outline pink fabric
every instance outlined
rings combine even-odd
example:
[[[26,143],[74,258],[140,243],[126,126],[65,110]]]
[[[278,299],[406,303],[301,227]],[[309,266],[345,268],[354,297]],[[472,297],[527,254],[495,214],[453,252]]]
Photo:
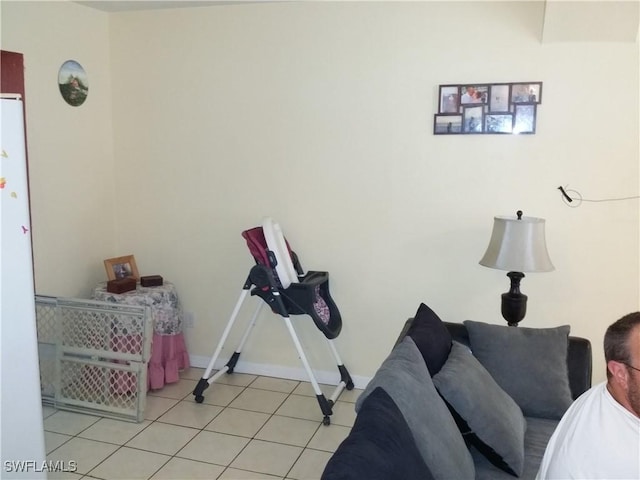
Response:
[[[148,367],[148,375],[147,379],[148,389],[154,390],[162,388],[165,384],[174,383],[179,380],[179,370],[186,369],[190,366],[189,358],[184,339],[184,335],[181,333],[173,335],[161,335],[154,333],[153,338],[151,352],[151,356]]]
[[[116,393],[122,394],[135,393],[137,386],[136,375],[129,372],[117,370],[110,370],[109,375],[111,390]],[[115,335],[111,337],[111,349],[113,352],[137,354],[141,353],[143,349],[143,337],[140,335]],[[127,364],[127,361],[115,361],[118,363]]]

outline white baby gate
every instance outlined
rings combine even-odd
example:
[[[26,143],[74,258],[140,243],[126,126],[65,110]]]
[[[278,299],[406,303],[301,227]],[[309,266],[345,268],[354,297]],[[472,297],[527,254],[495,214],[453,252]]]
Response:
[[[35,299],[41,385],[43,403],[61,409],[138,422],[143,421],[147,387],[147,367],[150,356],[153,328],[150,307],[124,305],[90,300],[50,297],[37,295]]]

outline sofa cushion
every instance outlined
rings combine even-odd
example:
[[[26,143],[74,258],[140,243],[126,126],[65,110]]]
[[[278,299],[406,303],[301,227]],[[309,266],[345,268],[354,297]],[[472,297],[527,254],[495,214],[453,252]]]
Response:
[[[569,325],[552,328],[534,328],[501,326],[472,321],[464,321],[469,333],[471,348],[474,355],[489,372],[496,381],[519,405],[525,416],[554,419],[560,419],[572,402],[572,398],[569,383],[567,360]]]
[[[446,405],[437,392],[421,355],[413,340],[409,337],[405,337],[402,342],[395,346],[391,353],[383,363],[356,402],[356,412],[360,411],[365,400],[376,388],[382,387],[395,402],[409,426],[422,457],[436,479],[455,478],[459,480],[474,478],[475,472],[471,455]]]
[[[461,418],[470,431],[466,433],[466,438],[496,466],[518,477],[522,473],[524,462],[524,440],[526,423],[521,410],[511,397],[504,392],[466,346],[454,341],[447,361],[438,374],[433,377],[433,381],[439,392],[450,406]]]
[[[435,312],[422,302],[407,333],[415,343],[423,357],[431,376],[435,375],[446,361],[451,348],[452,338],[450,332]]]
[[[434,478],[416,447],[413,436],[401,412],[391,398],[382,388],[378,387],[363,402],[352,429],[348,436],[339,446],[327,464],[322,475],[322,480],[358,480],[362,479],[381,480],[429,480]]]
[[[559,421],[555,420],[530,417],[525,417],[527,423],[527,427],[525,435],[525,458],[523,471],[519,478],[525,480],[534,480],[537,475],[547,444]],[[476,470],[476,480],[514,480],[513,476],[503,471],[498,469],[488,461],[486,457],[479,452],[476,448],[472,446],[471,451]]]

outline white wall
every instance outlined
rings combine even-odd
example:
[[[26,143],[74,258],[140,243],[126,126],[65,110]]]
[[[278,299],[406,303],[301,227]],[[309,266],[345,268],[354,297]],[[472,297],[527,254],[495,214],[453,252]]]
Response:
[[[404,320],[424,301],[450,322],[471,319],[501,324],[498,296],[509,288],[505,273],[477,265],[489,240],[493,216],[517,211],[547,219],[547,241],[556,272],[526,275],[521,288],[529,297],[529,312],[522,326],[541,327],[570,323],[573,333],[594,341],[594,381],[605,378],[600,342],[606,326],[624,313],[639,309],[639,214],[637,201],[586,204],[573,209],[563,204],[556,186],[568,184],[588,198],[638,195],[638,43],[540,43],[543,4],[522,2],[280,3],[236,5],[110,15],[70,3],[2,3],[2,48],[25,53],[37,287],[40,293],[83,296],[103,275],[102,258],[133,253],[142,274],[159,274],[176,283],[186,310],[195,314],[196,326],[186,332],[190,354],[203,359],[211,354],[253,262],[239,233],[270,214],[278,220],[306,268],[331,272],[331,290],[345,321],[337,344],[352,375],[371,376],[390,349]],[[437,85],[451,82],[544,81],[536,136],[432,136],[432,118],[437,106]],[[300,364],[278,318],[267,314],[242,357],[250,362],[297,368]],[[89,73],[90,95],[84,107],[69,108],[57,94],[56,74],[61,62],[71,58],[81,62]],[[331,370],[330,355],[310,321],[300,316],[301,338],[316,367]]]

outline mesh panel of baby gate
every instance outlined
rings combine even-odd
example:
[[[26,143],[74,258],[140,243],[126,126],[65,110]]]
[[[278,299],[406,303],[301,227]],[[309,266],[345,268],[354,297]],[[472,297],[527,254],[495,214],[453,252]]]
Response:
[[[39,347],[41,386],[43,401],[58,408],[135,421],[143,421],[147,382],[147,364],[149,359],[152,334],[152,322],[148,307],[121,305],[104,302],[36,296],[36,318]]]

